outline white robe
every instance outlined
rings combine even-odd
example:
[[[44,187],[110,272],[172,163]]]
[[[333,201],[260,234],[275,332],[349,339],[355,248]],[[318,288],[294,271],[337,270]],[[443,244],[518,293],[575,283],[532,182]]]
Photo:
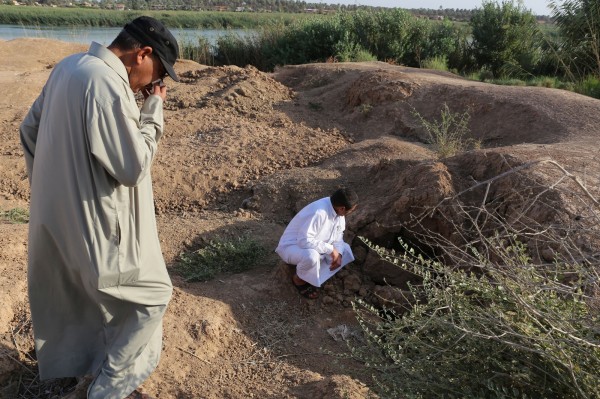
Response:
[[[155,220],[150,167],[163,131],[163,101],[159,96],[151,95],[139,110],[124,65],[116,55],[98,43],[93,43],[88,52],[69,56],[55,66],[46,84],[21,125],[20,132],[31,188],[29,234],[28,287],[40,379],[90,375],[95,376],[88,393],[89,398],[122,399],[146,379],[158,363],[162,340],[161,323],[172,289],[159,244]]]
[[[328,196],[308,205],[295,215],[286,228],[275,250],[285,263],[296,265],[297,276],[316,287],[320,287],[322,284],[354,259],[350,246],[342,240],[345,229],[345,217],[337,215]],[[332,262],[331,254],[334,248],[342,255],[342,265],[334,270],[329,270]]]

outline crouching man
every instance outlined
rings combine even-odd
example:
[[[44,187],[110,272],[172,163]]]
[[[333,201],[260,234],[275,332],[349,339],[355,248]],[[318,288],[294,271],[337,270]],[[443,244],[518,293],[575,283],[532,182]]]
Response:
[[[319,287],[344,266],[354,260],[350,246],[342,240],[345,229],[345,217],[357,208],[358,196],[352,189],[342,188],[335,191],[330,197],[326,197],[313,202],[302,209],[291,221],[284,232],[275,251],[284,262],[296,266],[296,272],[293,278],[293,283],[303,296],[310,299],[314,299],[318,297],[317,287]]]

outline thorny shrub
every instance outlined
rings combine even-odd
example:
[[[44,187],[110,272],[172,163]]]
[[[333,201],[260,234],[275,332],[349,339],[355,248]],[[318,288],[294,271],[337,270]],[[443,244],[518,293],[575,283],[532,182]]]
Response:
[[[599,398],[600,394],[600,294],[599,258],[595,244],[600,243],[600,205],[580,181],[552,160],[533,162],[524,166],[554,165],[564,173],[554,183],[541,187],[526,201],[508,205],[519,210],[510,216],[483,204],[492,203],[493,186],[518,173],[506,172],[481,184],[480,206],[471,206],[460,195],[474,190],[466,190],[428,210],[430,216],[445,205],[463,220],[454,224],[455,234],[447,238],[432,232],[418,233],[423,244],[435,252],[416,251],[400,239],[400,251],[388,250],[363,239],[369,248],[386,260],[420,277],[420,282],[410,285],[409,305],[392,304],[386,308],[376,308],[360,299],[353,305],[368,344],[351,343],[351,355],[364,362],[376,375],[382,397],[424,398],[438,397],[453,398],[474,397],[497,398]],[[556,208],[557,219],[542,224],[530,218],[533,209],[556,206],[549,198],[550,194],[570,197],[569,210]],[[566,214],[576,215],[573,223],[557,221]]]

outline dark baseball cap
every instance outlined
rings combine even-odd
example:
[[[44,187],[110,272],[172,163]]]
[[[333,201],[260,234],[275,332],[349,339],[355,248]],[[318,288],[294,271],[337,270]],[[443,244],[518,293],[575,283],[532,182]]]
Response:
[[[174,81],[179,82],[179,78],[175,72],[173,66],[179,56],[179,49],[178,44],[175,38],[167,28],[159,21],[151,17],[145,16],[141,16],[126,24],[123,29],[143,46],[147,46],[152,47],[153,51],[159,58],[168,74]]]

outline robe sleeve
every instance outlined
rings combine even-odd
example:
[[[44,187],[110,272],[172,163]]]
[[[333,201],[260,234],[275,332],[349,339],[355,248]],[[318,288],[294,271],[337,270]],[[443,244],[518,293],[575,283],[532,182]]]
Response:
[[[320,254],[330,254],[332,253],[334,246],[316,238],[319,232],[323,227],[327,219],[327,215],[325,211],[317,211],[312,217],[308,218],[299,230],[298,235],[298,245],[302,248],[315,250]]]
[[[87,127],[91,152],[109,174],[120,183],[129,187],[136,187],[148,174],[157,149],[157,143],[163,132],[163,101],[159,96],[151,95],[145,101],[138,121],[131,104],[125,99],[118,97],[112,100],[97,98],[90,99],[88,113],[93,116],[89,120]]]
[[[43,107],[45,92],[45,86],[41,93],[35,101],[20,126],[20,139],[23,150],[26,163],[26,167],[30,185],[32,181],[32,175],[35,152],[39,126]]]
[[[336,250],[341,254],[343,254],[344,250],[344,246],[345,242],[343,241],[343,237],[345,229],[345,218],[341,216],[339,218],[339,229],[336,229],[335,234],[333,238],[333,245]]]

